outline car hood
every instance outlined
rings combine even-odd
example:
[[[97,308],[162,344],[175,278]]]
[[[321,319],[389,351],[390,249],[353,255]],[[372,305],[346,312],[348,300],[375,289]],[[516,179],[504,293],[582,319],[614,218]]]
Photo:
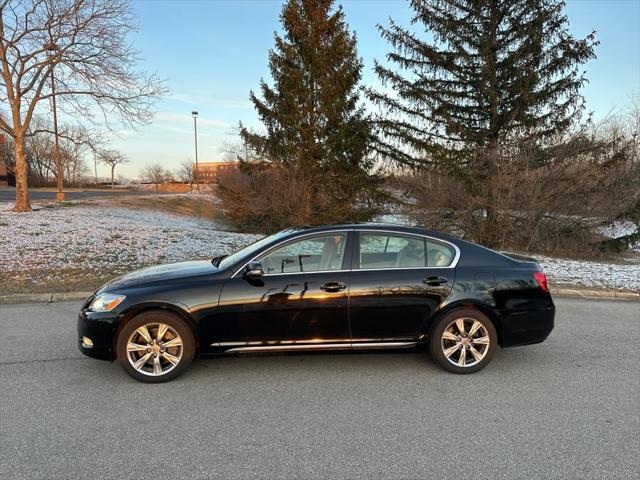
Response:
[[[166,264],[148,267],[125,274],[109,282],[104,288],[120,287],[174,279],[214,273],[220,271],[212,264],[211,260],[199,260],[195,261],[188,261],[170,264]]]

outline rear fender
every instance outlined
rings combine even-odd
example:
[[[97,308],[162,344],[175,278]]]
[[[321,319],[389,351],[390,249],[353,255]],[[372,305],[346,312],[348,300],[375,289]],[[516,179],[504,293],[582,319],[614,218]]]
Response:
[[[433,330],[440,319],[452,311],[461,308],[472,308],[477,310],[485,315],[490,319],[494,326],[498,335],[498,344],[502,346],[502,338],[503,340],[501,317],[494,307],[479,300],[469,299],[464,299],[447,304],[433,314],[424,324],[421,335],[419,337],[420,342],[428,341]]]

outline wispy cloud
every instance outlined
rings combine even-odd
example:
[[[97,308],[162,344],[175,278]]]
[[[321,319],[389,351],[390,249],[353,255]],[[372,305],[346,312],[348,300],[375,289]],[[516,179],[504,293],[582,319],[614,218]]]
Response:
[[[170,98],[177,101],[190,105],[194,108],[201,105],[204,106],[220,107],[225,108],[249,109],[253,108],[251,104],[248,100],[227,99],[211,97],[204,95],[196,95],[180,93],[174,93]]]
[[[191,115],[166,112],[159,112],[156,116],[157,123],[154,121],[154,125],[166,124],[168,123],[173,126],[178,125],[190,125],[193,123],[193,119]],[[200,116],[197,121],[199,125],[225,129],[230,128],[230,124],[224,121],[217,119],[205,118]]]
[[[159,128],[168,131],[189,135],[193,135],[193,129],[182,128],[167,124],[163,123],[154,123],[151,127]],[[207,137],[212,136],[208,133],[204,132],[198,132],[198,135],[202,137]]]

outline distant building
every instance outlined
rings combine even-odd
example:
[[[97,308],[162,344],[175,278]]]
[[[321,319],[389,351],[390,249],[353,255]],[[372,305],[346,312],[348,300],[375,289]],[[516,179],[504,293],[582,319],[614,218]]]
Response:
[[[7,146],[6,144],[4,135],[0,133],[0,186],[8,186],[9,175],[7,165],[7,154],[6,150]]]
[[[204,184],[208,183],[212,184],[216,182],[217,176],[221,173],[238,167],[238,162],[198,162],[197,175],[196,174],[196,167],[195,163],[193,164],[194,176],[199,182]]]

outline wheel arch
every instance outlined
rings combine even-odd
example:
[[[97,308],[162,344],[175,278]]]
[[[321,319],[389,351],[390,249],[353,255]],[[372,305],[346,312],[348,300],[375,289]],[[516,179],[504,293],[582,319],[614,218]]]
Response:
[[[442,317],[457,309],[467,308],[474,309],[487,316],[495,327],[498,338],[498,343],[501,347],[503,342],[502,325],[500,316],[494,307],[478,300],[468,299],[453,302],[445,306],[434,314],[429,321],[421,336],[421,340],[429,338],[432,331]]]
[[[120,332],[129,321],[138,315],[150,311],[163,311],[172,313],[184,320],[191,330],[193,335],[196,347],[196,355],[199,355],[199,340],[197,332],[196,323],[189,313],[186,307],[166,302],[144,302],[146,303],[137,304],[131,307],[120,314],[120,320],[113,336],[113,345],[114,359],[116,356],[116,344]]]

